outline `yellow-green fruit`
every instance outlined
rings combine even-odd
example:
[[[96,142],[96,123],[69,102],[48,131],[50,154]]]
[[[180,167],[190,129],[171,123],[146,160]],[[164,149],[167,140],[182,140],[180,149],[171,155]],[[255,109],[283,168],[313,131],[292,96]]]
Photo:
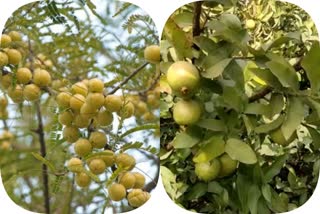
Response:
[[[27,68],[22,67],[17,70],[16,76],[18,83],[25,84],[29,83],[31,80],[32,79],[32,75],[31,71]]]
[[[99,112],[95,119],[96,119],[97,123],[101,126],[107,126],[111,124],[112,124],[113,120],[113,116],[112,113],[106,110],[103,110]]]
[[[87,103],[84,103],[81,108],[80,110],[80,114],[84,117],[88,119],[92,119],[97,113],[97,110]]]
[[[75,143],[74,145],[74,149],[75,151],[78,156],[83,157],[91,153],[92,149],[92,146],[88,140],[83,138],[79,138]]]
[[[256,25],[255,21],[252,19],[248,19],[247,21],[246,19],[245,25],[247,29],[254,29]]]
[[[67,167],[69,170],[70,171],[75,173],[77,172],[81,172],[83,171],[83,167],[82,162],[79,158],[71,158],[68,162]]]
[[[6,140],[10,140],[14,139],[14,136],[10,131],[6,130],[4,131],[3,131],[2,135],[2,139]]]
[[[89,92],[97,92],[102,93],[104,88],[104,84],[101,80],[97,78],[92,78],[94,79],[90,79],[88,83],[88,86]]]
[[[219,174],[221,166],[220,162],[218,159],[214,159],[208,162],[196,163],[195,166],[195,173],[199,179],[207,182],[215,179]]]
[[[147,47],[146,47],[144,51],[144,56],[145,60],[151,63],[155,64],[160,62],[160,47],[157,45],[151,45]]]
[[[76,114],[78,115],[75,115],[73,122],[73,125],[76,127],[81,128],[85,128],[89,126],[90,122],[90,120],[86,117],[80,114]]]
[[[120,153],[122,154],[118,154],[116,158],[116,161],[115,161],[118,168],[123,168],[121,169],[127,170],[129,171],[135,167],[136,162],[133,156],[129,155],[125,153]]]
[[[174,105],[173,110],[173,117],[176,123],[180,125],[191,125],[195,123],[200,119],[202,111],[202,107],[200,103],[198,101],[192,100],[180,100]]]
[[[48,71],[47,71],[43,69],[36,69],[33,74],[33,82],[39,86],[42,87],[44,86],[48,86],[51,82],[51,76]]]
[[[70,99],[70,108],[75,111],[80,111],[80,110],[82,106],[85,102],[85,97],[83,95],[79,94],[77,94],[73,95]]]
[[[78,82],[74,84],[73,84],[71,88],[72,93],[76,94],[80,94],[84,96],[87,96],[88,90],[87,86],[82,82]]]
[[[119,112],[122,107],[123,103],[123,100],[121,96],[115,95],[109,95],[105,97],[105,100],[104,105],[108,111],[113,112]]]
[[[136,172],[131,173],[134,175],[136,179],[135,184],[133,188],[136,189],[140,189],[144,187],[145,183],[145,179],[144,175],[140,174],[142,173]]]
[[[296,139],[297,135],[296,136],[296,132],[293,133],[288,140],[286,140],[282,132],[281,128],[279,128],[270,132],[270,136],[273,142],[274,142],[280,145],[285,146],[286,146],[292,142],[292,141]]]
[[[118,115],[119,115],[124,118],[128,118],[132,116],[133,116],[135,108],[134,107],[133,103],[129,101],[127,101],[122,108],[118,113]]]
[[[2,141],[4,142],[0,143],[0,152],[1,150],[6,151],[10,150],[11,147],[11,143],[8,141]]]
[[[70,100],[72,96],[70,93],[66,92],[61,92],[57,95],[56,100],[56,101],[59,106],[60,107],[64,108],[68,108],[70,105]]]
[[[8,113],[7,109],[4,109],[0,111],[0,119],[4,119],[4,120],[8,119]]]
[[[188,97],[192,95],[198,87],[200,82],[200,77],[199,72],[196,67],[192,64],[188,62],[184,61],[179,61],[174,63],[169,67],[169,68],[167,72],[167,81],[170,86],[172,90],[180,96],[184,97]]]
[[[125,172],[125,173],[121,175],[119,179],[119,183],[123,185],[126,189],[130,189],[134,187],[136,179],[134,175],[130,172]]]
[[[72,143],[76,141],[78,138],[79,140],[80,132],[79,134],[79,129],[73,126],[66,126],[63,130],[63,137],[67,142]]]
[[[73,119],[74,116],[72,112],[68,111],[65,111],[61,113],[58,116],[58,122],[63,125],[70,126],[71,126]]]
[[[94,159],[92,160],[91,160],[89,164],[89,168],[92,173],[98,175],[96,174],[100,174],[104,172],[106,168],[106,166],[105,162],[101,159]]]
[[[6,34],[2,34],[1,39],[1,45],[0,43],[1,47],[1,48],[5,48],[9,46],[12,40],[10,36]]]
[[[64,86],[63,82],[59,79],[55,79],[57,80],[53,80],[51,84],[51,86],[53,89],[58,91],[60,88]]]
[[[147,101],[148,105],[154,108],[158,108],[160,103],[160,97],[157,97],[156,94],[149,94],[147,97]]]
[[[29,84],[25,86],[23,90],[23,94],[24,98],[28,101],[34,101],[39,99],[41,94],[41,90],[40,89],[37,85],[33,84]]]
[[[101,108],[103,106],[105,99],[102,93],[89,93],[87,97],[86,98],[86,103],[87,103],[94,108],[97,109]]]
[[[20,62],[22,58],[22,56],[20,52],[18,50],[14,49],[9,49],[7,52],[9,64],[16,65],[18,65]]]
[[[90,135],[89,140],[92,145],[94,148],[98,148],[99,149],[104,148],[104,146],[105,146],[107,142],[107,138],[105,134],[105,133],[97,131],[90,133]]]
[[[20,33],[16,31],[12,31],[7,35],[9,35],[12,41],[22,41],[22,38]]]
[[[7,54],[3,52],[0,51],[0,67],[7,65],[9,63],[9,59]]]
[[[81,173],[77,173],[75,177],[76,184],[80,187],[85,187],[89,186],[89,185],[91,181],[90,175],[89,177],[85,172],[79,172]]]
[[[146,112],[142,117],[144,121],[149,122],[150,122],[156,119],[156,116],[151,112]]]
[[[138,116],[140,116],[146,113],[147,111],[148,113],[148,108],[146,103],[142,101],[138,101],[138,102],[135,107],[135,114]]]
[[[52,68],[53,66],[53,62],[50,60],[46,60],[45,59],[44,64],[47,68]]]
[[[7,107],[8,103],[8,101],[6,97],[2,96],[1,98],[0,96],[0,110],[2,108],[3,109]]]
[[[22,87],[19,85],[14,86],[16,87],[10,86],[8,89],[8,96],[11,98],[13,102],[18,103],[23,102],[24,98],[23,91]]]
[[[150,196],[150,194],[149,193],[144,191],[140,189],[132,189],[134,190],[130,191],[127,197],[127,199],[129,203],[130,206],[135,207],[139,207],[141,206],[149,200]]]
[[[103,151],[104,155],[103,153],[100,158],[105,162],[107,168],[108,167],[109,167],[113,165],[115,161],[116,156],[115,155],[113,151],[109,150],[105,150]]]
[[[9,74],[4,74],[6,75],[1,76],[1,82],[2,88],[3,86],[6,90],[7,89],[11,86],[12,82],[12,76],[9,72]]]
[[[222,177],[227,176],[233,173],[236,169],[238,165],[238,161],[236,160],[231,159],[231,157],[226,153],[219,157],[219,159],[221,166],[219,174],[219,177]]]
[[[109,196],[111,200],[115,201],[119,201],[125,198],[126,196],[126,191],[125,187],[121,184],[114,183],[113,185],[112,183],[108,189]]]

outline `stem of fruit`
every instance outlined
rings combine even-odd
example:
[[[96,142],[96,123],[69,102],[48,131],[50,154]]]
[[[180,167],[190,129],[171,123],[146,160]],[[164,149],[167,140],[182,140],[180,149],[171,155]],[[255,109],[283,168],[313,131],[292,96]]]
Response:
[[[41,156],[45,158],[46,154],[46,145],[44,135],[43,123],[42,119],[42,115],[41,111],[40,104],[39,102],[36,102],[36,107],[38,123],[38,127],[37,132],[39,136]],[[44,190],[44,203],[46,214],[50,214],[49,187],[48,170],[46,165],[44,164],[42,164],[42,174]]]

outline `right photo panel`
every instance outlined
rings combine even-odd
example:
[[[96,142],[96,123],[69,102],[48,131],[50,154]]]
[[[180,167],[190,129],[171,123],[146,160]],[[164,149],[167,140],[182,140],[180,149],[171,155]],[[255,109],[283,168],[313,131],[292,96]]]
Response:
[[[303,205],[312,195],[318,180],[320,164],[320,51],[318,34],[311,18],[304,10],[295,5],[281,1],[241,0],[214,1],[194,2],[183,6],[176,10],[168,19],[163,30],[161,40],[160,88],[161,92],[160,103],[161,146],[160,155],[162,180],[167,193],[174,203],[187,210],[199,213],[217,213],[232,214],[236,213],[255,214],[281,213],[293,210]]]

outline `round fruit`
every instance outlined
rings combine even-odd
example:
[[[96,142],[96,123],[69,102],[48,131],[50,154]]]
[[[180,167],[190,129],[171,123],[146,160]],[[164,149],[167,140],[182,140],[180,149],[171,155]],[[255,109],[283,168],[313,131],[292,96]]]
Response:
[[[89,140],[92,145],[94,148],[98,148],[99,149],[104,148],[104,146],[105,146],[107,142],[107,138],[105,134],[105,133],[97,131],[90,133],[90,135]]]
[[[7,151],[10,149],[11,145],[9,141],[3,141],[0,145],[0,150]]]
[[[17,70],[16,76],[18,83],[25,84],[26,84],[31,81],[32,77],[32,75],[31,71],[27,68],[22,67]]]
[[[50,60],[46,60],[45,59],[44,64],[47,68],[52,68],[53,66],[53,62]]]
[[[9,49],[7,52],[9,64],[16,65],[18,65],[20,62],[22,58],[22,56],[20,52],[18,50],[14,49]]]
[[[74,126],[78,128],[84,128],[89,126],[90,122],[88,118],[80,114],[78,114],[74,117],[73,124]]]
[[[41,94],[41,90],[40,89],[37,85],[33,84],[29,84],[25,86],[23,90],[23,94],[24,98],[28,101],[34,101],[39,99]]]
[[[0,110],[2,108],[3,109],[7,107],[8,103],[8,102],[7,98],[3,96],[4,97],[0,97]]]
[[[221,166],[219,174],[219,177],[222,177],[227,176],[231,174],[236,170],[238,163],[238,161],[236,160],[231,159],[231,157],[226,153],[219,157],[219,159]]]
[[[83,167],[82,162],[79,158],[71,158],[68,162],[67,166],[69,170],[70,171],[75,173],[77,172],[81,172],[83,171]]]
[[[97,109],[101,108],[103,106],[105,99],[102,93],[89,93],[87,97],[86,98],[86,103],[87,103],[94,108]]]
[[[73,95],[70,99],[70,108],[75,111],[80,111],[80,110],[82,106],[85,102],[85,97],[83,95],[79,94],[77,94]]]
[[[72,93],[76,94],[80,94],[84,96],[87,96],[88,90],[87,86],[82,82],[78,82],[74,84],[73,84],[71,88]]]
[[[115,161],[115,157],[116,157],[113,151],[109,150],[104,150],[103,153],[105,153],[100,156],[100,157],[105,163],[107,168],[108,167],[109,167],[113,165]]]
[[[151,63],[155,64],[160,62],[160,47],[157,45],[153,45],[146,47],[144,51],[144,56],[145,60]]]
[[[12,140],[14,137],[14,136],[10,131],[6,130],[4,131],[3,131],[2,135],[2,139],[8,140]]]
[[[73,120],[73,116],[72,112],[68,111],[65,111],[61,113],[58,116],[58,120],[60,124],[68,126],[71,126]]]
[[[115,161],[118,168],[123,168],[121,169],[127,170],[129,171],[135,167],[136,162],[133,156],[129,155],[125,153],[122,153],[118,155],[117,156]]]
[[[63,137],[67,142],[72,143],[76,141],[78,139],[79,139],[80,134],[79,133],[79,129],[73,126],[66,126],[63,130]]]
[[[6,89],[7,89],[11,86],[12,80],[12,76],[10,73],[2,76],[1,77],[1,85]]]
[[[194,100],[180,100],[174,105],[173,110],[173,117],[176,123],[180,125],[190,125],[196,123],[200,118],[202,111],[202,107],[200,103]]]
[[[145,115],[144,113],[142,117],[144,121],[150,122],[156,119],[155,115],[151,112],[146,112]]]
[[[88,83],[89,87],[88,88],[90,92],[97,92],[102,93],[104,88],[104,84],[101,80],[97,78],[92,78],[94,79],[90,79]]]
[[[159,103],[160,97],[158,97],[154,94],[149,94],[147,97],[147,101],[148,105],[152,106],[154,108],[158,108],[160,103],[160,101]]]
[[[247,21],[246,19],[245,25],[247,29],[254,29],[256,25],[255,21],[252,19],[248,19]]]
[[[142,101],[140,101],[136,104],[135,108],[136,106],[135,110],[135,114],[138,116],[140,116],[146,113],[147,111],[148,113],[148,107],[146,103]]]
[[[294,140],[295,140],[297,135],[296,136],[296,132],[293,133],[288,140],[286,140],[282,132],[281,128],[279,128],[270,132],[270,136],[273,142],[274,142],[278,144],[283,146],[287,146],[289,144]]]
[[[113,116],[112,113],[106,110],[102,110],[104,111],[100,111],[96,117],[96,119],[97,123],[101,126],[107,126],[111,124],[112,124],[113,120]]]
[[[77,155],[81,157],[83,157],[89,154],[92,150],[92,146],[88,140],[83,138],[79,138],[75,143],[74,145],[74,149]]]
[[[80,110],[80,114],[84,117],[88,119],[88,120],[93,118],[96,115],[97,111],[97,110],[87,103],[84,103],[81,108]]]
[[[176,92],[179,96],[186,97],[192,95],[198,86],[200,82],[200,77],[199,72],[196,67],[192,64],[188,62],[184,61],[179,61],[174,63],[169,67],[169,68],[167,72],[167,79],[168,83],[174,92]]]
[[[9,59],[7,54],[3,52],[0,51],[0,67],[7,65],[9,63]]]
[[[119,177],[119,183],[123,185],[126,189],[130,189],[134,187],[136,180],[135,176],[131,173],[129,172],[125,172],[124,174]]]
[[[89,168],[92,173],[98,175],[96,174],[100,174],[104,172],[106,168],[106,166],[105,162],[101,159],[94,159],[92,160],[91,160],[89,164]]]
[[[145,183],[145,178],[141,173],[137,172],[133,172],[132,174],[134,175],[136,179],[135,184],[133,188],[136,189],[140,189],[144,187]]]
[[[122,97],[115,95],[109,95],[105,97],[105,100],[104,105],[108,111],[113,112],[119,112],[122,107],[123,103],[123,101]]]
[[[89,186],[90,182],[91,182],[91,178],[84,172],[79,172],[81,173],[77,173],[75,177],[76,184],[80,187],[85,187]]]
[[[66,92],[61,92],[57,95],[56,100],[56,101],[59,106],[60,107],[64,108],[68,108],[70,105],[70,100],[72,96],[70,93]]]
[[[44,86],[48,86],[51,82],[51,76],[48,71],[47,71],[43,69],[36,69],[33,74],[33,82],[39,86],[41,87]]]
[[[10,36],[6,34],[2,34],[1,39],[1,45],[0,43],[1,47],[1,48],[5,48],[9,46],[12,40]]]
[[[134,106],[132,102],[128,101],[129,102],[126,102],[122,108],[118,113],[120,115],[122,116],[120,117],[127,118],[131,117],[134,113]]]
[[[115,184],[110,185],[110,187],[108,189],[109,196],[111,200],[115,201],[119,201],[125,198],[126,194],[126,190],[124,186],[121,184],[113,183]]]
[[[220,162],[218,159],[214,159],[209,162],[196,163],[195,166],[195,173],[199,179],[207,182],[215,179],[219,174],[219,173],[221,166]]]
[[[141,206],[149,200],[150,196],[150,194],[149,193],[144,191],[140,189],[134,189],[128,194],[127,199],[130,205],[130,206],[135,207],[139,207]]]
[[[7,35],[9,35],[12,41],[22,41],[22,38],[20,33],[16,31],[12,31]]]
[[[10,86],[8,89],[8,96],[11,98],[13,102],[18,103],[23,102],[24,98],[23,91],[22,87],[19,85],[14,86],[16,87]]]

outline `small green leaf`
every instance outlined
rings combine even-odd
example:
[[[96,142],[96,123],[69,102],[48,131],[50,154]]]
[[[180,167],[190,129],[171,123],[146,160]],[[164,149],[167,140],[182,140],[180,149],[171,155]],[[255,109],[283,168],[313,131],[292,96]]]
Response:
[[[208,192],[213,193],[220,194],[222,193],[224,189],[218,182],[214,181],[213,181],[209,183],[208,184]]]
[[[251,67],[247,69],[249,70],[255,75],[261,79],[265,82],[268,83],[266,84],[275,88],[280,88],[282,87],[281,84],[277,78],[272,73],[269,69],[253,68]]]
[[[212,137],[206,141],[204,146],[200,148],[196,155],[194,156],[193,160],[195,163],[206,162],[207,162],[219,156],[225,152],[225,143],[222,138],[223,137],[218,137],[214,136]]]
[[[54,165],[48,160],[37,153],[33,152],[31,154],[38,160],[42,162],[44,164],[49,167],[52,172],[55,172],[56,170]]]
[[[301,33],[297,31],[296,32],[292,32],[288,33],[285,35],[278,38],[271,43],[267,48],[267,50],[268,50],[274,47],[279,47],[281,45],[290,41],[294,41],[297,42],[301,40]]]
[[[196,123],[197,126],[208,129],[214,131],[225,131],[226,129],[226,127],[223,121],[222,120],[212,119],[203,119]]]
[[[200,140],[199,136],[195,132],[191,131],[187,131],[183,132],[177,133],[172,143],[173,147],[177,149],[180,148],[190,148],[198,143]]]
[[[208,189],[208,184],[204,183],[196,183],[188,192],[186,196],[187,199],[190,200],[197,199],[206,194],[206,193]]]
[[[249,145],[242,141],[238,139],[233,138],[229,138],[227,142],[225,147],[225,151],[232,159],[237,160],[243,163],[248,164],[253,164],[257,162],[257,158],[255,153]]]
[[[264,173],[264,182],[266,183],[270,182],[273,178],[274,176],[278,175],[280,171],[284,166],[284,163],[285,165],[287,158],[288,160],[288,155],[286,154],[278,157],[277,158],[271,166],[267,166],[263,169]]]
[[[273,117],[274,115],[278,114],[283,110],[285,103],[284,104],[284,99],[283,95],[274,93],[271,96],[270,102],[269,104],[272,109],[271,112],[270,117]]]
[[[220,61],[211,67],[203,71],[201,74],[203,77],[211,79],[214,79],[220,76],[223,72],[227,66],[228,66],[232,59],[228,58]]]
[[[281,63],[276,61],[270,61],[266,63],[267,66],[270,70],[278,79],[281,83],[283,87],[295,89],[298,89],[298,78],[295,72],[295,71],[290,65]]]
[[[265,105],[260,103],[251,103],[247,105],[245,110],[244,113],[247,114],[264,115],[268,117],[270,114],[271,110],[269,105]]]
[[[257,214],[258,212],[258,201],[261,195],[261,192],[258,186],[256,185],[251,185],[248,190],[248,206],[251,214]]]
[[[285,117],[283,114],[281,115],[271,122],[266,124],[262,124],[262,125],[256,127],[255,130],[256,133],[267,133],[271,131],[276,129],[281,126],[285,118]]]
[[[121,135],[119,136],[119,140],[122,139],[128,135],[129,135],[135,132],[140,131],[146,130],[155,129],[159,128],[159,125],[157,124],[146,124],[144,125],[138,126],[131,129],[130,129]]]
[[[262,194],[267,202],[271,203],[271,188],[269,184],[264,184],[263,186],[262,184],[261,191],[262,189]]]
[[[315,149],[318,150],[320,147],[320,133],[315,129],[311,127],[307,126],[307,128],[312,138],[312,143]]]

